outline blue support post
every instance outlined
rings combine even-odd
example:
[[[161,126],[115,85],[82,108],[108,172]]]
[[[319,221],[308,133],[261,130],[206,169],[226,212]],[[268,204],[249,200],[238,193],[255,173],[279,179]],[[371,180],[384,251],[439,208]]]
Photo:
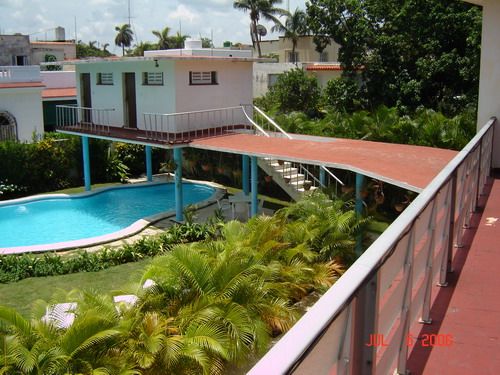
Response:
[[[357,217],[361,218],[363,214],[363,200],[361,196],[361,192],[363,187],[364,180],[364,176],[362,174],[356,173],[356,186],[355,195],[356,199],[355,204],[355,209]],[[363,251],[362,243],[363,237],[363,233],[360,231],[357,236],[356,243],[356,253],[359,257]]]
[[[326,187],[326,173],[325,169],[321,166],[320,167],[320,183],[322,187]]]
[[[257,215],[258,213],[258,168],[257,157],[253,156],[251,158],[251,215],[252,217]]]
[[[250,163],[250,159],[248,155],[242,155],[242,186],[243,192],[245,195],[249,195],[250,191],[250,175],[249,171]]]
[[[182,180],[182,148],[174,148],[173,152],[174,154],[174,161],[176,165],[175,172],[175,196],[176,218],[177,221],[183,221],[183,203]]]
[[[153,181],[152,172],[152,147],[148,145],[146,145],[145,147],[146,165],[147,182],[151,182]]]
[[[91,190],[91,182],[90,167],[89,146],[89,140],[87,136],[82,136],[82,142],[83,162],[84,182],[86,192]]]

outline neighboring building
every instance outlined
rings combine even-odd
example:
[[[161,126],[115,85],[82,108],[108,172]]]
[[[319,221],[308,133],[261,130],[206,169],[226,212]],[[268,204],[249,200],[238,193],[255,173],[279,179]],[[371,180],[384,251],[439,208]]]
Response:
[[[0,141],[5,140],[18,140],[22,142],[29,142],[36,136],[43,134],[42,106],[41,95],[44,85],[41,79],[39,66],[0,66]]]
[[[38,65],[43,62],[52,61],[58,61],[71,60],[76,59],[76,43],[73,41],[38,41],[34,42],[31,42],[31,55],[33,65]]]
[[[56,126],[56,106],[61,105],[77,105],[76,94],[76,86],[75,71],[43,71],[41,74],[42,82],[44,83],[45,87],[42,92],[43,114],[44,131],[54,131]]]
[[[0,66],[22,66],[31,64],[31,48],[29,38],[30,37],[26,35],[17,34],[13,35],[0,35]]]
[[[265,95],[269,89],[274,85],[280,75],[287,71],[298,68],[306,71],[308,75],[316,77],[321,88],[324,88],[329,80],[340,77],[342,73],[342,66],[338,63],[300,63],[296,64],[292,63],[255,63],[253,73],[253,93],[254,97],[259,97]]]
[[[254,63],[253,82],[254,80],[253,93],[254,97],[259,97],[265,95],[270,87],[275,83],[280,74],[293,69],[298,68],[306,70],[309,74],[316,77],[321,87],[325,87],[329,79],[340,77],[342,72],[341,65],[337,62],[339,47],[332,39],[330,45],[326,46],[322,53],[318,52],[312,36],[301,36],[298,42],[294,53],[292,53],[292,40],[280,36],[278,40],[273,40],[261,41],[261,49],[263,56],[278,58],[275,63]]]
[[[145,113],[166,114],[238,106],[252,103],[252,67],[254,60],[251,51],[222,49],[202,49],[201,44],[196,41],[186,41],[186,49],[178,50],[146,51],[144,57],[128,58],[113,58],[90,60],[75,63],[78,104],[82,107],[100,109],[109,109],[109,121],[111,125],[145,129]],[[191,124],[195,121],[193,116]]]
[[[319,62],[337,62],[338,60],[339,45],[335,43],[332,38],[330,44],[326,46],[324,50],[320,53],[316,50],[316,44],[314,43],[313,36],[301,36],[298,41],[295,51],[292,53],[293,48],[292,41],[288,38],[280,36],[278,40],[269,40],[261,41],[260,43],[262,55],[268,57],[273,57],[277,56],[279,63]]]
[[[64,28],[58,27],[55,34],[56,40],[52,41],[35,41],[31,42],[28,35],[15,34],[13,35],[0,35],[0,66],[14,66],[37,65],[43,62],[52,61],[58,61],[71,60],[76,58],[76,43],[73,41],[68,41],[64,40]]]

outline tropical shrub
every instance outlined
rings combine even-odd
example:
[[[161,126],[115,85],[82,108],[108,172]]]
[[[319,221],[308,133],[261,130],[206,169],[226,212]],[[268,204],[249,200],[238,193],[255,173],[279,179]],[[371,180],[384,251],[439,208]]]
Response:
[[[57,374],[76,373],[139,374],[180,373],[223,374],[228,365],[239,366],[266,350],[272,339],[290,328],[303,310],[298,301],[311,294],[319,295],[334,283],[344,270],[339,250],[348,254],[352,249],[359,225],[349,204],[329,201],[324,195],[316,193],[308,199],[282,211],[272,217],[254,217],[245,224],[233,221],[219,227],[220,238],[188,244],[179,244],[154,259],[139,282],[116,293],[134,293],[138,298],[134,306],[114,306],[112,296],[96,294],[92,291],[72,291],[49,302],[38,301],[33,304],[33,317],[30,321],[9,308],[0,307],[0,366],[8,373],[30,374],[35,373]],[[68,328],[60,329],[48,321],[39,319],[45,314],[48,305],[62,300],[76,303],[74,321]],[[165,237],[159,237],[153,245],[144,240],[131,252],[120,254],[128,260],[135,256],[132,252],[149,253],[164,246]],[[143,283],[149,279],[155,282],[146,289]],[[62,266],[54,260],[54,269]],[[338,246],[328,241],[339,241]]]
[[[315,77],[308,76],[302,69],[294,69],[279,76],[276,83],[271,87],[264,100],[274,104],[281,112],[285,113],[295,111],[301,111],[313,116],[317,113],[318,109],[321,92],[317,81]]]

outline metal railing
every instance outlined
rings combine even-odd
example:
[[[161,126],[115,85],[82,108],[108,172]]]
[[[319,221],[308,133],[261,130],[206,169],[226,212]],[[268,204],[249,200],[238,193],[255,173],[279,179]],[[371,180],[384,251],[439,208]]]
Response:
[[[41,82],[40,70],[39,66],[0,66],[0,83],[8,83],[31,82]]]
[[[243,112],[255,127],[256,133],[268,137],[278,137],[290,139],[294,138],[289,134],[282,128],[271,118],[263,111],[255,105],[242,105]],[[319,171],[315,171],[316,173],[310,171],[311,168],[316,170],[315,166],[292,162],[289,169],[296,168],[298,173],[303,174],[309,183],[314,187],[325,187],[330,185],[332,178],[335,182],[335,190],[337,191],[338,184],[343,185],[345,184],[325,166],[318,166],[326,174],[325,183],[323,184],[317,176],[321,173]],[[247,112],[254,111],[258,114],[251,119],[249,115],[247,115]],[[296,191],[300,191],[301,187],[293,184],[289,185],[294,187]],[[275,161],[268,158],[267,162],[270,166]]]
[[[242,106],[235,106],[225,108],[166,114],[152,113],[143,113],[146,138],[152,140],[164,142],[176,142],[190,140],[196,138],[206,137],[220,135],[230,132],[249,130],[252,129],[250,121],[246,117],[242,110]]]
[[[111,125],[110,120],[110,113],[114,111],[114,109],[99,109],[67,105],[58,105],[56,108],[56,129],[60,130],[75,131],[84,131],[96,134],[110,134],[110,129]]]
[[[496,119],[491,119],[469,143],[434,179],[393,223],[359,258],[345,273],[292,328],[250,371],[249,375],[274,374],[377,374],[406,373],[409,351],[420,330],[415,322],[430,323],[432,318],[430,311],[432,285],[446,286],[456,246],[461,246],[462,236],[468,225],[471,214],[475,209],[490,171],[493,142],[493,132]],[[382,339],[387,346],[378,345],[366,346],[372,338]]]

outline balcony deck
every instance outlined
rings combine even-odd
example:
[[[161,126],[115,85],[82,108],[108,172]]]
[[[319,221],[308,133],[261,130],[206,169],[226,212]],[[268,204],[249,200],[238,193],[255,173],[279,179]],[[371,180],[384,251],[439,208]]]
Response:
[[[449,278],[449,286],[445,288],[436,287],[432,293],[435,297],[431,310],[432,324],[422,326],[419,337],[435,334],[442,337],[449,334],[453,341],[452,345],[439,345],[423,347],[420,340],[408,358],[408,368],[412,374],[500,374],[500,294],[498,288],[500,284],[500,252],[498,248],[500,229],[500,173],[497,173],[488,183],[480,205],[484,210],[474,215],[464,237],[464,247],[455,249],[456,257],[453,266],[454,271]]]

